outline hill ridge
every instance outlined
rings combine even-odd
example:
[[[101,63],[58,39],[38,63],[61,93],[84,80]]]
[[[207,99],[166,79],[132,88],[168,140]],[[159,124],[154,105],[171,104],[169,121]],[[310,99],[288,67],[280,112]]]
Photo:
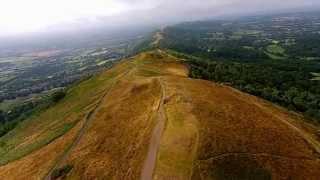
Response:
[[[320,175],[320,165],[318,147],[319,142],[315,137],[314,130],[307,127],[296,116],[254,97],[220,84],[188,77],[189,69],[182,61],[160,49],[141,53],[136,56],[120,62],[113,68],[77,85],[67,93],[66,98],[34,120],[26,120],[24,126],[25,132],[16,130],[18,136],[25,136],[22,140],[15,136],[9,137],[7,142],[15,142],[14,147],[26,147],[38,139],[32,140],[39,134],[44,137],[51,132],[43,129],[53,129],[57,125],[69,122],[76,122],[74,126],[46,145],[40,146],[20,158],[0,167],[0,179],[8,178],[13,179],[64,179],[164,179],[233,179],[237,178],[248,179],[276,179],[294,177],[298,179],[307,177],[312,180],[316,180]],[[64,112],[60,108],[69,110],[54,123],[46,120],[54,114]],[[41,126],[35,126],[38,122],[42,122]],[[69,109],[74,106],[78,108]]]

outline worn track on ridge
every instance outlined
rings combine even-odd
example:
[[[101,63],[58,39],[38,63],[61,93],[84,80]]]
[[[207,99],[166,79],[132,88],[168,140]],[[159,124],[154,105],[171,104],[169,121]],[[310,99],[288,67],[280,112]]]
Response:
[[[0,179],[52,179],[56,170],[63,170],[64,165],[72,165],[72,170],[62,175],[69,179],[135,179],[148,180],[155,179],[159,180],[174,179],[182,180],[187,179],[235,179],[241,175],[251,177],[242,179],[258,179],[262,176],[274,179],[299,179],[318,180],[320,176],[320,144],[315,133],[318,129],[299,123],[300,118],[290,114],[284,109],[279,108],[260,99],[229,87],[208,81],[188,78],[189,69],[183,62],[162,50],[149,51],[128,59],[115,69],[92,80],[89,85],[83,84],[85,90],[96,86],[98,91],[85,94],[88,100],[83,103],[80,115],[82,119],[72,131],[44,148],[23,158],[1,167],[0,172]],[[65,103],[66,108],[71,104]],[[67,118],[63,123],[69,122]]]
[[[163,82],[162,78],[158,78],[161,88],[161,97],[158,105],[157,112],[157,123],[155,127],[154,128],[148,149],[147,155],[144,163],[141,175],[141,180],[151,180],[153,175],[154,170],[156,165],[157,153],[160,146],[160,143],[163,132],[165,127],[166,119],[167,119],[164,107],[164,100],[166,96],[165,88]]]

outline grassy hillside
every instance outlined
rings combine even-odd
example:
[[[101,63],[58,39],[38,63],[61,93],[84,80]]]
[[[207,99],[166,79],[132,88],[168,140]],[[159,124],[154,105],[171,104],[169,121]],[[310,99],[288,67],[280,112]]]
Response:
[[[160,47],[176,51],[180,54],[187,54],[186,59],[190,60],[191,71],[192,77],[226,83],[236,88],[256,96],[258,96],[273,102],[291,110],[302,113],[309,119],[316,123],[320,123],[320,84],[317,77],[314,73],[320,73],[320,49],[318,45],[320,41],[318,34],[320,27],[311,25],[320,20],[319,13],[308,13],[302,14],[291,13],[283,15],[248,17],[239,19],[229,20],[213,20],[183,23],[167,27],[162,31],[162,39],[160,43]]]
[[[110,87],[110,81],[122,71],[126,70],[132,66],[131,64],[124,64],[123,66],[119,66],[116,68],[76,85],[67,92],[67,96],[55,106],[36,116],[34,116],[20,124],[18,127],[6,135],[0,138],[0,142],[1,146],[0,151],[0,163],[3,165],[11,161],[19,159],[26,155],[34,152],[52,142],[56,139],[62,136],[85,118],[86,114],[91,110],[94,105],[101,97],[104,91]]]
[[[75,86],[67,92],[66,98],[40,115],[24,121],[18,128],[1,138],[0,179],[53,179],[57,178],[76,179],[151,179],[220,179],[306,179],[317,179],[320,175],[320,165],[319,161],[320,147],[319,139],[316,135],[317,128],[305,123],[299,115],[293,114],[270,103],[238,91],[229,87],[207,81],[188,78],[189,70],[180,60],[160,50],[142,53],[123,61],[112,69],[102,73]]]

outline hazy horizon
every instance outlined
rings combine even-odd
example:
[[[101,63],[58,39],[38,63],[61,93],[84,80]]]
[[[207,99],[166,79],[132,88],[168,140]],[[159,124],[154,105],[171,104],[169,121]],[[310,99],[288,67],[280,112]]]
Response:
[[[97,28],[101,27],[116,28],[127,26],[152,25],[162,25],[170,23],[174,23],[227,16],[248,15],[258,13],[273,13],[286,12],[295,10],[304,11],[314,10],[320,8],[320,2],[313,0],[292,0],[289,2],[283,2],[272,0],[267,1],[259,0],[249,0],[245,1],[237,0],[229,0],[228,2],[220,0],[210,0],[199,2],[188,0],[120,0],[84,0],[80,1],[76,0],[70,0],[66,1],[60,0],[53,1],[45,0],[32,0],[26,1],[10,0],[4,0],[0,8],[0,37],[6,37],[35,32],[67,31]]]

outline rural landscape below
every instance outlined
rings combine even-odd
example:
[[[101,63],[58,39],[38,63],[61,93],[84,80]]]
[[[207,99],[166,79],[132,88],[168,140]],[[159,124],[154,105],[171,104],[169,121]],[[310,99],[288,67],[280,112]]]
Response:
[[[72,9],[72,3],[54,3],[47,7],[46,3],[38,5],[49,11],[42,17],[53,17],[54,25],[36,18],[22,28],[16,28],[17,36],[4,31],[10,27],[5,18],[0,18],[0,33],[7,34],[0,37],[0,180],[62,180],[66,179],[139,180],[320,180],[320,15],[317,2],[311,0],[280,3],[276,9],[274,0],[267,2],[263,12],[256,0],[240,3],[235,0],[228,5],[221,2],[206,2],[202,5],[190,2],[183,4],[178,0],[169,3],[162,0],[157,3],[152,1],[118,2],[111,0],[109,9],[104,9],[102,1],[93,0],[92,4],[78,3],[79,10],[69,12],[77,23],[58,25],[58,16],[49,8],[68,7]],[[153,14],[153,21],[135,23],[125,21],[123,17],[137,18]],[[28,29],[42,24],[51,27],[52,31],[33,33]],[[233,13],[211,15],[219,6]],[[100,16],[93,21],[89,18],[85,20],[82,15],[91,12]],[[244,13],[243,6],[255,8],[258,12]],[[107,10],[112,14],[102,14]],[[164,17],[158,19],[158,14]]]

